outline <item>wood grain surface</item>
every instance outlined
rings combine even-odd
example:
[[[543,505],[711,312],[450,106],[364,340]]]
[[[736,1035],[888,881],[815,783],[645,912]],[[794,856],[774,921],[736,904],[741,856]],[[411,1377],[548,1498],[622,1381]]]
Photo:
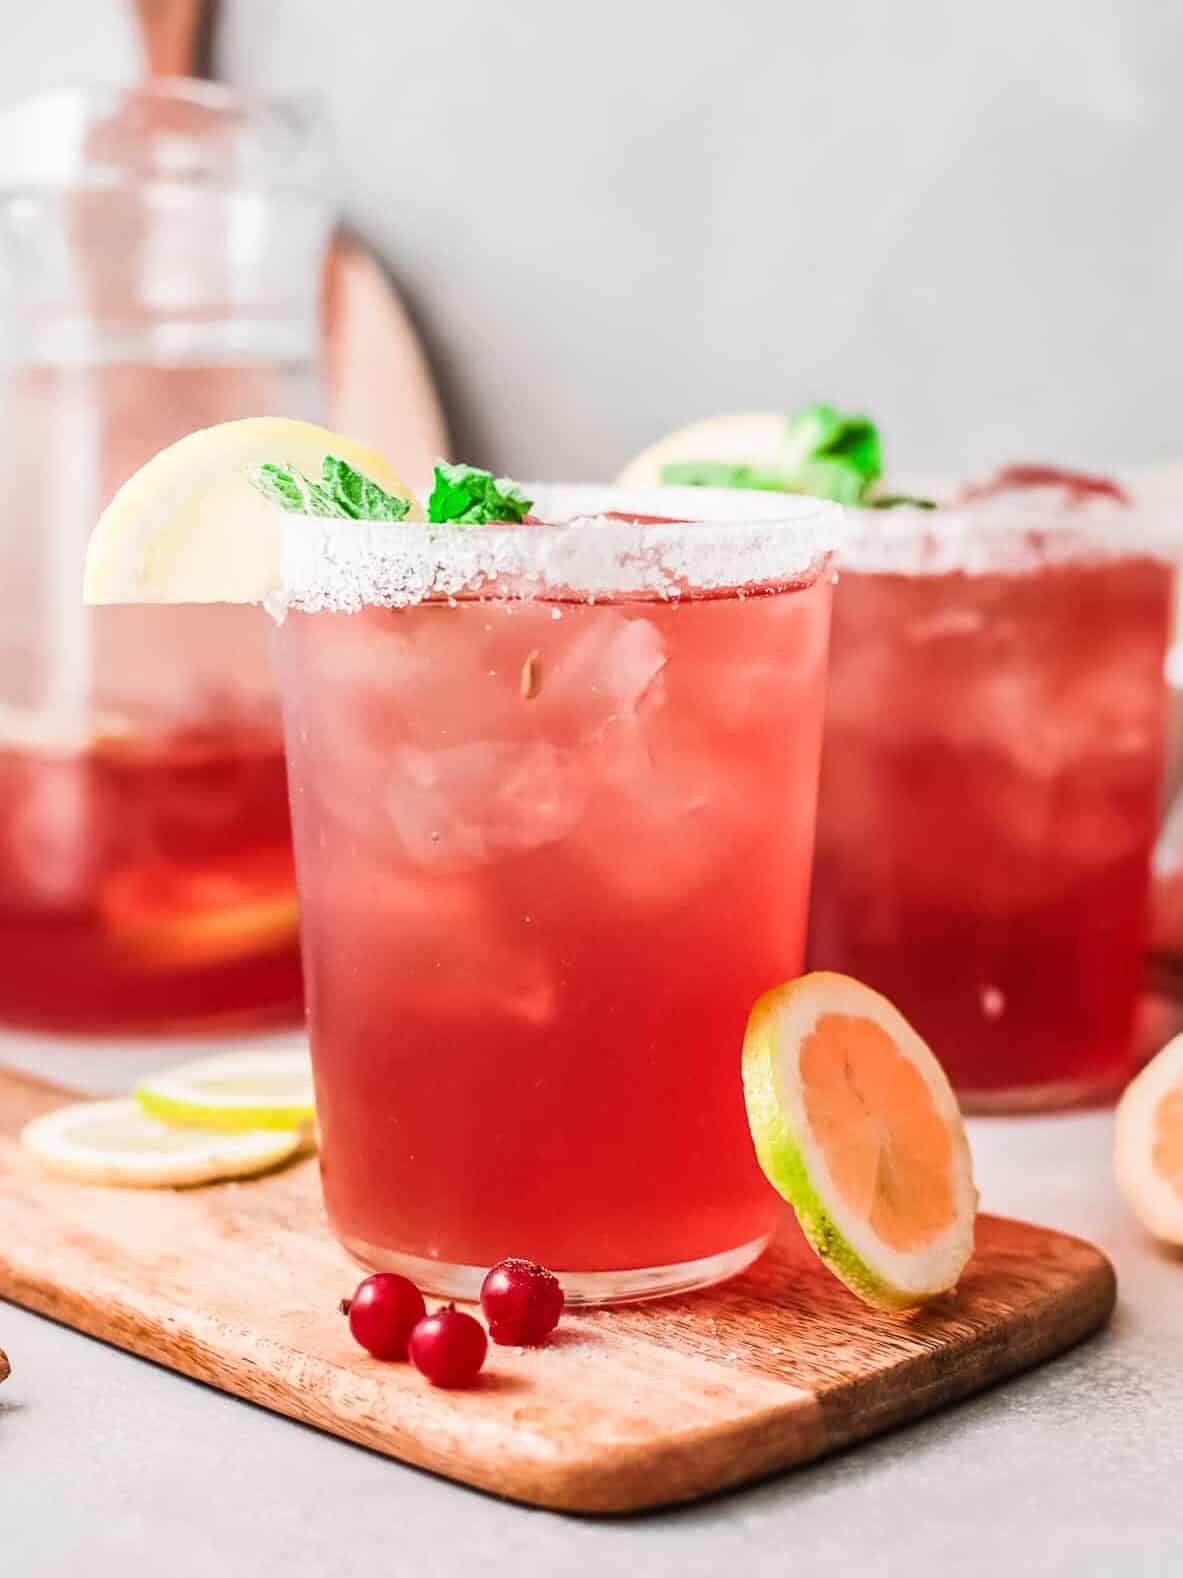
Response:
[[[433,1390],[407,1365],[374,1362],[353,1344],[336,1304],[358,1280],[358,1270],[325,1229],[314,1159],[258,1180],[169,1193],[91,1188],[46,1176],[15,1142],[22,1122],[61,1101],[61,1094],[17,1076],[0,1074],[0,1296],[244,1398],[399,1459],[511,1498],[569,1511],[619,1512],[690,1499],[782,1470],[931,1411],[1049,1358],[1104,1325],[1116,1297],[1112,1266],[1097,1249],[1065,1235],[989,1216],[979,1219],[978,1250],[956,1293],[909,1316],[884,1315],[861,1306],[812,1256],[789,1218],[767,1254],[744,1277],[698,1295],[565,1317],[550,1346],[530,1352],[494,1348],[477,1388],[459,1393]]]

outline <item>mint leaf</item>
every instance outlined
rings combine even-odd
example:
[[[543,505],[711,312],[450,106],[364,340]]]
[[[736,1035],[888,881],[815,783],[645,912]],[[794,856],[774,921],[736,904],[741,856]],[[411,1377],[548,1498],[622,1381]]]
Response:
[[[671,462],[660,469],[659,480],[664,485],[678,485],[749,489],[766,491],[795,492],[805,491],[797,478],[785,471],[721,462]]]
[[[880,444],[876,426],[865,416],[844,414],[834,407],[823,403],[809,403],[787,419],[785,436],[787,456],[791,469],[796,470],[812,460],[840,460],[870,483],[881,474],[882,466]]]
[[[855,506],[864,502],[868,479],[846,458],[822,456],[805,461],[798,474],[799,491],[844,505]]]
[[[411,507],[409,500],[386,492],[378,485],[337,457],[325,456],[322,467],[322,481],[324,490],[339,508],[341,513],[356,519],[399,521],[406,517]]]
[[[929,499],[901,494],[897,495],[887,494],[868,499],[864,501],[869,508],[878,509],[889,509],[902,506],[908,506],[923,510],[934,510],[938,508],[936,501]]]
[[[409,500],[388,493],[339,458],[328,456],[323,461],[321,483],[311,481],[297,469],[268,463],[249,468],[246,479],[271,502],[288,511],[317,517],[399,521],[405,518],[411,507]]]
[[[268,463],[249,468],[246,474],[249,482],[272,503],[287,511],[318,517],[334,517],[343,514],[332,498],[319,484],[310,481],[294,468],[287,468]]]
[[[500,522],[520,522],[528,514],[533,502],[509,478],[496,478],[489,472],[468,465],[440,462],[435,466],[434,483],[428,503],[428,522],[467,525]]]

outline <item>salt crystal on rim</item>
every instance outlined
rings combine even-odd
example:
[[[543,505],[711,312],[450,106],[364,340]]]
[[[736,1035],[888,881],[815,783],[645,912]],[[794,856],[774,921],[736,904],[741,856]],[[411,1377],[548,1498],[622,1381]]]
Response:
[[[916,576],[1025,574],[1062,564],[1148,557],[1174,562],[1183,552],[1183,512],[1105,501],[1068,505],[1057,487],[1016,491],[930,510],[903,505],[886,510],[856,509],[845,511],[843,537],[836,560],[839,572]]]
[[[524,484],[537,515],[560,524],[461,526],[420,521],[378,522],[284,516],[282,605],[307,610],[356,610],[366,606],[398,607],[433,599],[487,595],[572,599],[620,598],[669,599],[706,592],[738,592],[808,580],[817,574],[840,537],[845,510],[813,498],[741,490],[665,487],[630,489],[574,485]],[[630,517],[681,517],[655,522]]]

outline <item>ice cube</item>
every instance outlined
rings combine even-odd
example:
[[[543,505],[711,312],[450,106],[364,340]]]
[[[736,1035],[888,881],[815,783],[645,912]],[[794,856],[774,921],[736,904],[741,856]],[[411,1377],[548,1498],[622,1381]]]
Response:
[[[446,749],[399,748],[388,756],[385,808],[405,854],[418,866],[443,870],[458,870],[539,848],[565,837],[579,817],[583,802],[583,775],[577,753],[542,741],[481,741]]]
[[[101,856],[99,841],[102,831],[94,797],[94,784],[84,758],[52,758],[6,752],[0,758],[0,901],[16,906],[26,905],[57,910],[81,908],[88,902]]]
[[[588,758],[589,778],[587,808],[580,831],[581,854],[611,891],[653,912],[675,907],[716,878],[730,862],[742,856],[758,834],[759,785],[750,782],[742,766],[700,725],[684,715],[675,722],[667,711],[655,710],[647,716],[620,720],[605,732],[602,751]]]
[[[562,630],[569,638],[557,645],[552,641],[543,646],[534,700],[537,722],[559,740],[595,738],[610,720],[632,717],[648,698],[667,661],[666,644],[654,621],[640,615],[603,607],[582,607],[568,611]]]

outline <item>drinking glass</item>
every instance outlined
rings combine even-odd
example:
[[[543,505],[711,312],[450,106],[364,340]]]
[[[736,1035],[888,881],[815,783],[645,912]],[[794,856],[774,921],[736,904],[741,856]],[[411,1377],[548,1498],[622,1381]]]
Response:
[[[759,994],[801,970],[822,721],[834,507],[809,500],[694,489],[538,488],[527,524],[471,528],[287,520],[286,566],[296,605],[277,632],[325,1197],[332,1226],[357,1257],[444,1294],[474,1298],[486,1269],[505,1255],[526,1255],[557,1271],[572,1302],[609,1302],[700,1286],[742,1270],[765,1245],[780,1205],[755,1162],[740,1084],[745,1019]]]
[[[894,1000],[930,1042],[966,1104],[976,1110],[1050,1107],[1108,1096],[1132,1073],[1134,1021],[1142,972],[1150,859],[1156,833],[1163,755],[1164,665],[1172,591],[1171,546],[1145,517],[1115,505],[1070,513],[1024,499],[1004,511],[973,504],[932,512],[906,509],[870,514],[842,550],[835,606],[809,953],[811,966],[853,973]]]

